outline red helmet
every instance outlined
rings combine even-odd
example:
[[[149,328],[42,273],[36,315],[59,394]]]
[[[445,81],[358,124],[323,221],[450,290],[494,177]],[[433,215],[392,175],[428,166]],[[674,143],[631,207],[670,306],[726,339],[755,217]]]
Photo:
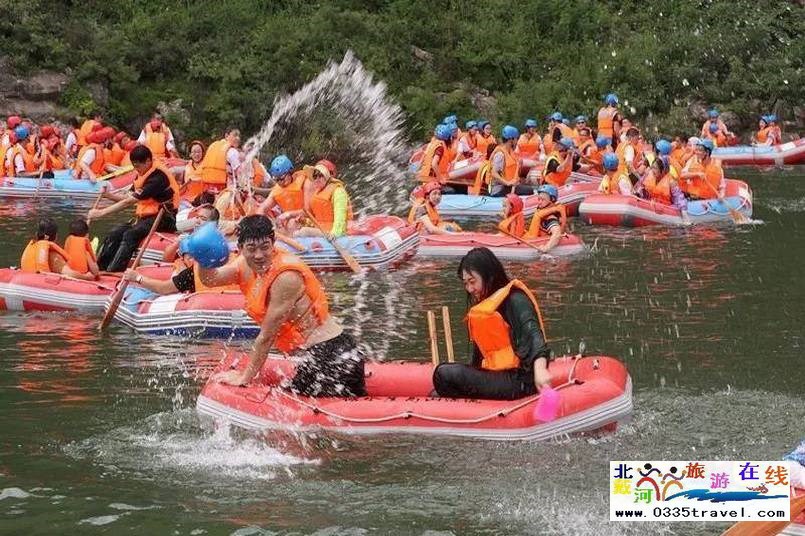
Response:
[[[40,132],[40,136],[43,138],[47,138],[54,134],[55,131],[53,126],[49,125],[45,125],[41,127]]]
[[[334,177],[336,174],[336,167],[331,161],[324,159],[320,159],[316,164],[316,165],[320,165],[326,168],[330,173],[330,175]]]
[[[127,135],[124,131],[120,131],[114,136],[114,140],[116,143],[120,143],[123,139],[123,138],[127,136]]]
[[[97,132],[97,134],[99,141],[98,143],[103,143],[111,139],[115,136],[115,132],[114,128],[110,127],[105,127]]]
[[[131,141],[127,142],[125,146],[123,147],[125,151],[130,152],[135,148],[138,144],[136,140],[129,140]]]
[[[8,130],[8,135],[9,143],[12,145],[16,144],[18,140],[16,134],[14,130],[10,130],[9,132]]]
[[[98,122],[95,122],[92,126],[92,127],[91,131],[94,132],[101,130],[103,128],[104,128],[102,123]]]
[[[424,196],[426,197],[432,192],[436,190],[442,191],[442,185],[436,181],[432,181],[425,184],[422,188]]]
[[[509,202],[510,210],[510,215],[513,215],[522,212],[524,205],[522,199],[518,195],[514,194],[508,194],[505,199]]]
[[[20,125],[22,121],[20,117],[15,115],[13,116],[9,116],[7,119],[7,125],[9,129],[13,129]]]

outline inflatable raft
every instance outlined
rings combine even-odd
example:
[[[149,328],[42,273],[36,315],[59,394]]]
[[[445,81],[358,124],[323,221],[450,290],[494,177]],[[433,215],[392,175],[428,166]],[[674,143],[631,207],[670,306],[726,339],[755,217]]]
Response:
[[[729,207],[751,219],[753,208],[752,192],[748,185],[742,181],[728,180],[724,202],[717,199],[690,201],[687,208],[687,217],[684,217],[680,210],[672,206],[661,203],[632,196],[596,194],[588,197],[580,204],[579,213],[582,220],[589,224],[634,227],[654,225],[685,225],[734,220]]]
[[[472,219],[499,219],[502,212],[504,197],[479,196],[462,194],[444,194],[438,208],[440,215],[445,218]],[[582,175],[582,181],[569,183],[559,188],[559,202],[566,206],[568,216],[575,216],[578,212],[578,208],[583,199],[589,195],[597,193],[600,180]],[[523,212],[527,217],[537,211],[538,200],[536,195],[522,196],[524,204]]]
[[[439,235],[422,235],[416,257],[431,257],[442,258],[461,257],[474,247],[486,247],[490,249],[500,258],[506,260],[529,261],[548,256],[568,256],[584,253],[587,249],[581,238],[575,235],[565,234],[557,245],[547,255],[532,247],[546,244],[550,239],[546,237],[528,240],[527,244],[505,235],[498,234],[467,232]]]
[[[419,243],[419,236],[414,226],[395,216],[374,215],[349,225],[348,235],[337,239],[338,245],[345,249],[364,267],[378,269],[396,266],[414,255]],[[316,237],[295,237],[292,246],[278,240],[278,245],[298,256],[313,269],[324,271],[343,271],[349,269],[341,256],[327,239]],[[147,246],[142,260],[147,263],[162,262],[164,250],[176,240],[176,235],[156,232]],[[234,250],[237,245],[233,243],[229,246]]]
[[[805,137],[791,142],[770,146],[759,146],[743,145],[717,148],[712,152],[713,157],[721,160],[724,165],[754,165],[761,166],[805,164]]]
[[[155,335],[170,335],[203,338],[255,338],[259,332],[259,328],[243,310],[245,302],[243,294],[238,290],[211,290],[189,294],[175,294],[160,296],[146,289],[136,286],[130,286],[113,318],[139,332]]]
[[[558,419],[545,423],[534,418],[534,411],[539,396],[507,401],[431,398],[433,367],[431,363],[413,362],[367,362],[365,371],[368,396],[357,398],[313,398],[297,395],[275,386],[283,379],[293,375],[293,361],[269,357],[257,382],[245,387],[233,387],[209,380],[196,401],[199,413],[227,420],[243,427],[254,429],[329,430],[352,434],[409,433],[458,436],[499,440],[545,440],[559,435],[615,429],[618,423],[628,418],[632,410],[631,379],[623,364],[611,357],[563,357],[555,360],[548,366],[561,397]],[[230,353],[216,371],[245,367],[246,360],[238,353]]]
[[[97,312],[102,311],[121,278],[111,275],[101,275],[98,281],[87,281],[52,273],[27,273],[14,268],[0,269],[0,310],[13,311],[64,311]],[[138,270],[151,277],[164,278],[169,277],[171,270],[170,266],[153,266]]]

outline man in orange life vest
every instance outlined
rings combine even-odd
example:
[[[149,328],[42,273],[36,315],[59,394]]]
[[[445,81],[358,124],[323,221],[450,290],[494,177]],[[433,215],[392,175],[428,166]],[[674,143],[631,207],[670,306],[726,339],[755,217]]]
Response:
[[[553,148],[545,162],[542,172],[542,182],[558,187],[564,186],[573,171],[577,171],[580,167],[579,160],[580,158],[572,139],[568,137],[564,137],[552,144]]]
[[[610,140],[610,145],[615,149],[620,141],[621,129],[621,117],[618,108],[619,101],[616,94],[610,93],[605,98],[605,106],[600,109],[597,116],[597,125],[598,129],[597,136],[606,138]]]
[[[309,396],[365,396],[364,361],[357,347],[355,341],[329,313],[327,298],[319,281],[309,268],[299,259],[274,247],[274,230],[271,221],[264,215],[252,215],[242,219],[239,225],[238,246],[241,256],[236,260],[221,267],[214,268],[197,256],[196,242],[188,243],[188,254],[194,257],[199,264],[199,272],[202,282],[209,286],[238,284],[246,299],[246,311],[260,327],[248,364],[243,370],[232,370],[219,373],[213,379],[222,383],[238,386],[249,384],[261,371],[269,351],[273,348],[300,358],[294,377],[283,386],[297,393]]]
[[[158,112],[154,112],[150,120],[144,127],[137,140],[139,144],[147,146],[151,150],[152,154],[155,158],[164,158],[168,156],[177,156],[174,137],[169,127],[165,124],[162,114]]]
[[[294,164],[287,155],[282,154],[277,156],[272,160],[269,171],[275,183],[266,199],[260,205],[258,212],[264,214],[269,214],[277,207],[283,213],[298,212],[305,208],[305,188],[311,189],[312,185],[308,184],[312,178],[312,173],[306,169],[294,171]]]
[[[679,186],[690,199],[710,199],[714,197],[723,198],[726,187],[724,175],[720,160],[710,157],[714,147],[712,140],[700,140],[697,146],[696,156],[690,159],[683,170]]]
[[[94,220],[120,211],[132,205],[136,205],[135,213],[136,217],[134,224],[127,223],[114,228],[105,239],[98,253],[98,264],[102,271],[123,272],[141,241],[147,236],[156,216],[161,208],[166,209],[157,231],[168,232],[175,232],[175,216],[179,200],[179,188],[170,170],[153,158],[150,149],[140,144],[130,152],[130,160],[137,173],[131,192],[123,197],[106,191],[105,196],[115,201],[114,205],[101,209],[92,209],[88,212],[87,219]]]
[[[538,245],[537,248],[543,253],[549,253],[560,241],[564,233],[567,219],[565,205],[557,204],[558,196],[558,190],[554,185],[544,184],[537,189],[538,201],[538,210],[534,213],[528,229],[523,236],[524,240],[542,237],[550,237],[547,243]]]
[[[208,147],[201,163],[201,176],[206,190],[217,193],[227,188],[228,184],[234,188],[236,181],[236,175],[241,165],[241,160],[238,148],[240,144],[240,131],[232,126],[226,129],[224,138],[214,142]]]
[[[501,136],[502,142],[493,151],[490,159],[491,165],[491,173],[490,196],[495,197],[503,197],[511,192],[519,195],[531,195],[534,189],[529,186],[520,184],[519,170],[520,164],[514,149],[519,138],[519,132],[517,128],[511,125],[507,125],[502,128]]]
[[[23,252],[20,263],[20,270],[27,273],[48,272],[55,273],[86,280],[92,280],[96,279],[96,273],[75,270],[70,265],[70,254],[55,243],[58,231],[56,223],[50,218],[44,218],[39,221],[35,240],[30,241]]]

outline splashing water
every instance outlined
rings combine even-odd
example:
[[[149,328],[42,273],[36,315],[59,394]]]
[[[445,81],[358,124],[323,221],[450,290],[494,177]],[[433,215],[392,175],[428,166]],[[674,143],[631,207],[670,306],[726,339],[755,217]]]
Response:
[[[293,124],[308,120],[317,112],[324,116],[334,115],[343,123],[345,133],[349,138],[348,162],[338,160],[339,176],[344,178],[347,188],[353,195],[360,191],[359,203],[353,203],[360,214],[368,211],[383,212],[404,207],[408,196],[400,185],[404,184],[407,144],[402,132],[403,113],[400,107],[389,99],[384,82],[375,82],[352,52],[348,51],[340,63],[331,62],[311,81],[292,94],[279,97],[274,103],[272,115],[259,131],[245,142],[244,147],[249,148],[245,160],[247,167],[265,146],[278,152],[288,151],[287,140],[273,140],[274,134],[281,134]],[[274,156],[265,154],[269,161]]]

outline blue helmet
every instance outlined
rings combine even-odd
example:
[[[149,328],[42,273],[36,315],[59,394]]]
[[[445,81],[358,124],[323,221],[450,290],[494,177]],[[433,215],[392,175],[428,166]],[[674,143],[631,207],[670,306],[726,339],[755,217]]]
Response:
[[[277,156],[273,159],[271,163],[269,173],[274,177],[280,177],[289,173],[293,170],[293,163],[287,155],[282,154]]]
[[[558,198],[558,189],[554,185],[548,184],[542,184],[537,190],[537,194],[543,193],[547,193],[553,202],[556,202]]]
[[[481,130],[486,126],[490,124],[490,122],[482,119],[483,120],[478,120],[478,126],[479,130]]]
[[[519,132],[517,128],[511,125],[507,125],[502,128],[501,135],[503,140],[505,141],[518,138],[519,136]]]
[[[194,231],[190,236],[184,239],[180,245],[181,250],[189,254],[204,268],[215,268],[225,265],[229,257],[229,247],[226,240],[219,230],[216,222],[207,222]]]
[[[715,147],[715,146],[712,140],[708,139],[704,139],[699,141],[698,146],[704,147],[708,152],[712,152]]]
[[[450,123],[445,126],[448,126],[450,129],[451,136],[456,134],[458,131],[458,125],[455,123]]]
[[[18,141],[21,141],[27,139],[29,135],[29,130],[27,127],[23,126],[19,126],[14,129],[14,132],[16,136]]]
[[[766,117],[768,117],[768,122],[777,122],[778,119],[776,115],[774,114],[770,114]]]
[[[524,127],[525,125],[525,128],[537,128],[538,124],[539,123],[535,119],[530,118],[525,121]]]
[[[448,115],[443,119],[442,123],[445,124],[457,123],[458,119],[456,115]]]
[[[662,156],[670,154],[672,147],[670,142],[664,139],[661,139],[656,142],[655,147],[658,154]]]
[[[613,93],[609,93],[611,94],[607,94],[604,100],[607,105],[611,105],[613,106],[618,104],[619,102],[617,95]]]
[[[446,141],[451,139],[452,135],[452,129],[449,125],[441,124],[436,126],[434,134],[437,139],[442,141]]]
[[[575,147],[575,143],[574,142],[571,138],[567,137],[564,137],[559,140],[558,144],[564,148],[569,150]]]
[[[569,118],[563,117],[561,121],[563,124],[569,126],[570,121]]]
[[[549,116],[550,120],[554,121],[561,122],[563,118],[562,114],[559,112],[554,112]]]
[[[599,148],[604,148],[611,143],[611,138],[599,135],[596,139],[596,146]]]
[[[606,153],[603,158],[603,166],[605,170],[611,171],[616,170],[619,166],[619,160],[618,156],[614,153]]]
[[[709,110],[708,114],[711,119],[714,119],[719,117],[719,113],[717,109],[713,108],[714,109]]]
[[[575,119],[575,123],[584,122],[586,123],[588,119],[587,116],[583,115],[578,115]]]
[[[472,120],[465,122],[465,128],[468,130],[479,127],[477,121]]]

